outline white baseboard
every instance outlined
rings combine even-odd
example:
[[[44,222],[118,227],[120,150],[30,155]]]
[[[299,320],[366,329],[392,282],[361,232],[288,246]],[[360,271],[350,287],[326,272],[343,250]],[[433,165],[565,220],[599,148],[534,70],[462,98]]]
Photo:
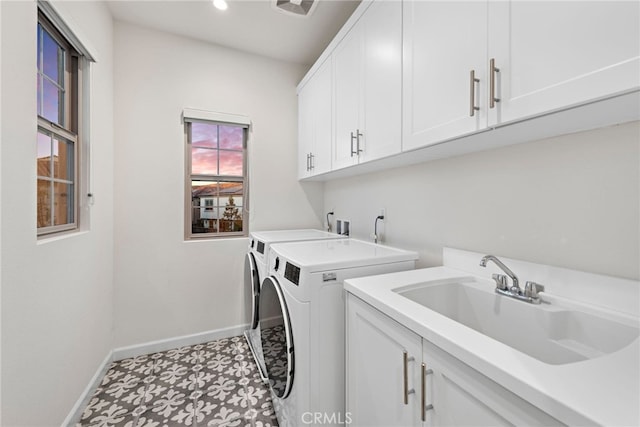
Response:
[[[62,425],[64,427],[74,427],[79,423],[82,413],[89,402],[93,393],[108,370],[112,362],[138,356],[172,349],[185,346],[200,344],[219,339],[240,336],[249,328],[249,324],[245,324],[226,328],[214,330],[183,336],[169,338],[125,347],[116,348],[109,352],[101,364],[65,420]]]
[[[116,361],[138,356],[167,350],[175,348],[203,343],[219,339],[232,337],[242,335],[244,331],[248,329],[249,325],[245,324],[226,328],[208,331],[185,336],[175,337],[124,347],[117,348],[113,350],[113,360]]]
[[[113,351],[109,351],[109,352],[89,382],[87,386],[74,406],[67,417],[62,424],[63,427],[69,427],[76,426],[80,421],[80,419],[85,408],[88,404],[93,393],[96,389],[104,376],[107,372],[113,360]]]

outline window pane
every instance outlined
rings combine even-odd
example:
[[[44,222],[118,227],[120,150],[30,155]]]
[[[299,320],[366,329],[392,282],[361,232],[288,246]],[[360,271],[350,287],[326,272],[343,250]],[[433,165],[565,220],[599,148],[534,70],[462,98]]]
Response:
[[[219,228],[221,232],[233,232],[242,231],[242,212],[243,184],[241,183],[220,183],[220,202],[219,200],[221,215]]]
[[[62,59],[63,57],[62,50],[58,43],[52,38],[50,34],[43,30],[42,58],[43,62],[42,67],[43,73],[62,86]]]
[[[192,146],[196,147],[202,147],[217,148],[218,137],[217,132],[218,126],[209,124],[199,123],[191,123],[191,140]]]
[[[63,92],[56,86],[47,79],[43,79],[43,95],[42,116],[52,122],[62,125],[62,114],[60,113],[63,107]]]
[[[42,77],[39,73],[37,76],[37,114],[41,116],[43,116],[42,105]]]
[[[51,137],[48,135],[38,131],[37,140],[37,176],[50,177],[51,175]]]
[[[196,234],[209,233],[216,233],[218,230],[218,221],[212,214],[212,218],[205,218],[199,217],[200,212],[200,208],[194,208],[192,214],[192,233]]]
[[[225,126],[220,126],[220,148],[226,149],[241,150],[243,149],[243,141],[244,133],[243,128],[239,127]]]
[[[37,180],[37,228],[51,226],[51,181],[43,180]]]
[[[74,196],[72,184],[59,183],[55,182],[54,185],[54,225],[62,225],[72,223],[74,222],[73,202]]]
[[[54,138],[53,151],[54,177],[57,178],[72,181],[74,180],[74,157],[73,144],[61,138]]]
[[[218,213],[217,208],[218,182],[214,181],[200,181],[192,180],[192,216],[191,220],[193,233],[207,233],[216,232],[217,228],[217,223]]]
[[[199,148],[192,148],[192,174],[213,175],[217,175],[217,171],[218,151],[213,149]]]
[[[243,176],[243,157],[242,152],[234,151],[222,151],[222,149],[219,153],[220,159],[220,175],[237,176]]]
[[[42,70],[41,58],[42,48],[42,34],[43,30],[41,25],[39,24],[38,23],[37,30],[37,66],[38,70]]]

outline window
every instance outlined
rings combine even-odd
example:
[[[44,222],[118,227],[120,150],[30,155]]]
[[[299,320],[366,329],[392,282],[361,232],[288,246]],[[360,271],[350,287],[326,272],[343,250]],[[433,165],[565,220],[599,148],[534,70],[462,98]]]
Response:
[[[190,118],[185,116],[187,173],[186,210],[186,239],[213,237],[247,236],[247,223],[246,218],[247,206],[246,155],[247,125],[226,123]]]
[[[37,225],[38,235],[75,229],[78,225],[78,182],[79,172],[78,161],[80,157],[79,124],[81,120],[81,71],[80,64],[81,56],[41,12],[38,17],[37,34],[37,113],[38,117],[37,146]]]

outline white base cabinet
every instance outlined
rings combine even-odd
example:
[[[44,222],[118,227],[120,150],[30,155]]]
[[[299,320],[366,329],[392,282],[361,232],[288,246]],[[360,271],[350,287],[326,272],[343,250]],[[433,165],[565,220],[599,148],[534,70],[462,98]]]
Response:
[[[516,425],[539,426],[555,426],[563,424],[436,346],[351,294],[347,294],[346,411],[355,426],[509,426]]]
[[[351,294],[347,293],[346,368],[346,413],[350,415],[353,426],[405,426],[418,425],[420,396],[416,392],[419,386],[422,345],[420,337],[375,310]],[[407,353],[406,373],[408,378],[405,383],[405,368],[404,357]],[[405,384],[407,389],[407,404],[404,400]]]

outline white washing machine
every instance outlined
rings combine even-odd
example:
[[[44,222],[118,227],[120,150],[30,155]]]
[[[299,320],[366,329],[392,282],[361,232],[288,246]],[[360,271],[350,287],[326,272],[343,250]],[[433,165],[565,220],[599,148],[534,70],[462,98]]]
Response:
[[[270,244],[284,242],[345,239],[348,237],[313,229],[299,229],[297,230],[279,230],[256,232],[251,232],[249,236],[249,247],[245,259],[245,269],[244,274],[246,323],[249,324],[249,329],[245,332],[245,336],[258,366],[262,377],[266,382],[266,377],[263,359],[261,355],[260,340],[260,331],[258,326],[259,300],[261,283],[268,273],[268,259]]]
[[[350,421],[345,411],[345,319],[343,280],[351,278],[415,269],[416,253],[352,239],[342,240],[275,244],[271,246],[270,263],[270,276],[263,281],[260,302],[261,306],[259,314],[263,353],[275,411],[281,427],[307,425],[345,425]]]

